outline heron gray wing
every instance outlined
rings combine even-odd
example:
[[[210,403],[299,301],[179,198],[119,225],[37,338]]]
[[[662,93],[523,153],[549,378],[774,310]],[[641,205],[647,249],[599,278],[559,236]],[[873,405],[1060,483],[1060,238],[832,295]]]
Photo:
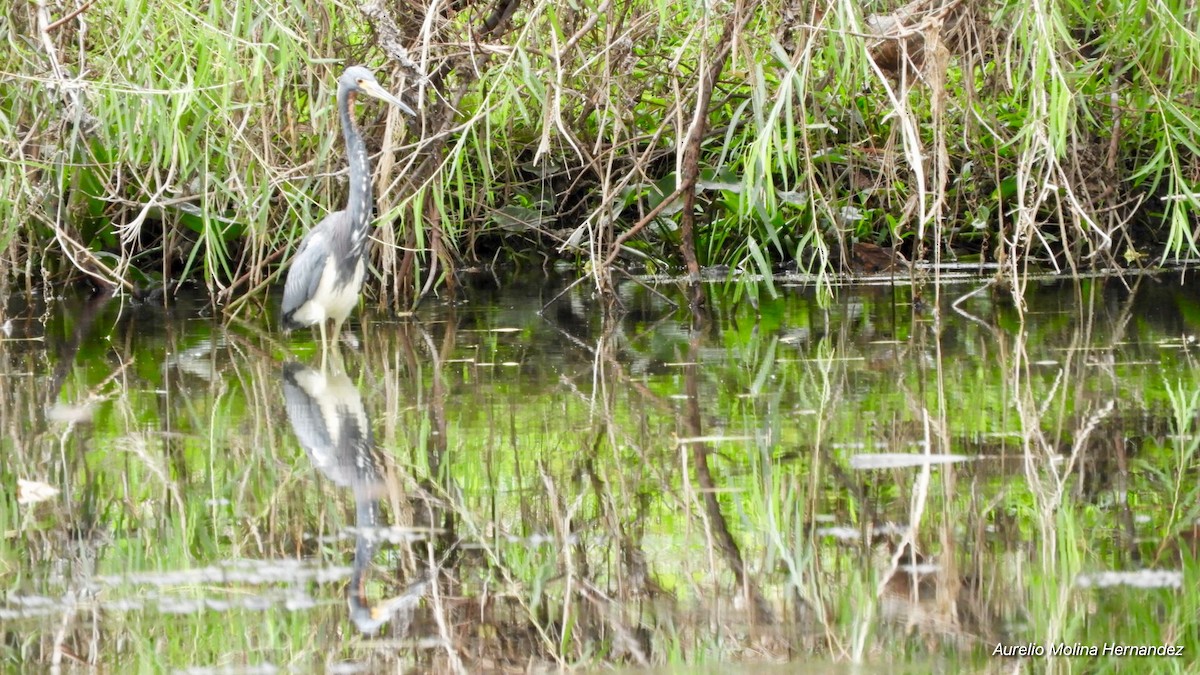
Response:
[[[329,374],[292,361],[283,366],[283,390],[288,418],[296,435],[316,469],[339,486],[354,488],[356,499],[374,499],[382,486],[380,472],[375,458],[371,427],[358,391],[344,374]]]
[[[282,308],[282,314],[285,324],[290,323],[290,316],[316,294],[327,259],[331,252],[329,233],[337,216],[344,216],[344,212],[340,211],[327,216],[321,222],[306,234],[290,263],[286,280]]]
[[[334,441],[326,424],[319,400],[312,396],[300,383],[299,376],[310,369],[296,362],[289,362],[283,366],[283,390],[287,415],[297,438],[311,458],[315,454],[328,453],[334,446]]]

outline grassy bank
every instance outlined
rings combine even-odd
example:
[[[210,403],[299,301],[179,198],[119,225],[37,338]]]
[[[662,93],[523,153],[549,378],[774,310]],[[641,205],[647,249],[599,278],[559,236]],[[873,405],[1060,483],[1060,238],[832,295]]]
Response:
[[[376,159],[379,217],[372,292],[383,305],[404,306],[424,289],[454,286],[454,269],[503,262],[529,267],[569,263],[607,289],[613,268],[694,271],[714,264],[764,274],[789,266],[822,273],[887,268],[895,251],[912,261],[982,260],[1001,263],[1002,274],[1018,282],[1032,265],[1067,270],[1094,265],[1144,265],[1196,251],[1198,151],[1197,70],[1200,44],[1184,2],[1027,3],[1023,2],[809,3],[634,3],[461,3],[430,16],[410,6],[366,9],[312,0],[88,4],[82,11],[19,2],[0,23],[8,48],[0,56],[0,291],[89,280],[138,293],[195,281],[228,308],[260,303],[304,231],[344,199],[344,158],[333,109],[333,80],[346,63],[368,63],[424,114],[410,125],[375,105],[358,111]]]

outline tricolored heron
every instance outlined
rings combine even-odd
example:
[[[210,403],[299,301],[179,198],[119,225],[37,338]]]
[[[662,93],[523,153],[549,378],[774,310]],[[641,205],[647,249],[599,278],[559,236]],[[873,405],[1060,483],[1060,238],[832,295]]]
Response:
[[[338,81],[337,102],[349,163],[349,194],[346,208],[329,214],[305,235],[291,261],[286,281],[282,309],[283,326],[287,330],[317,323],[320,327],[322,346],[322,369],[325,365],[328,346],[337,342],[342,324],[356,305],[366,270],[368,227],[373,207],[370,164],[365,146],[352,113],[357,94],[361,92],[396,106],[409,115],[416,115],[412,109],[382,87],[369,69],[361,66],[348,67]],[[332,341],[326,341],[326,323],[329,319],[334,322]]]
[[[411,584],[401,595],[372,604],[367,595],[367,579],[373,559],[385,538],[386,522],[381,515],[380,502],[387,494],[387,485],[374,442],[371,425],[359,391],[344,371],[340,351],[334,350],[331,368],[319,371],[292,361],[283,366],[283,390],[287,415],[296,436],[315,468],[337,486],[351,489],[356,504],[355,527],[355,551],[347,599],[351,619],[362,633],[372,635],[394,617],[405,626],[428,586],[427,579],[422,578]]]

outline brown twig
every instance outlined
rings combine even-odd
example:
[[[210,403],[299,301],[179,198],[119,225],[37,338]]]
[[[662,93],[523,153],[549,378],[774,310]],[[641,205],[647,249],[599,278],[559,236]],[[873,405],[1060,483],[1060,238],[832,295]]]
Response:
[[[602,264],[602,268],[607,268],[614,262],[623,244],[638,233],[642,229],[651,222],[667,207],[683,194],[684,188],[680,186],[633,226],[616,239],[608,256]]]
[[[714,87],[726,63],[735,31],[747,21],[751,13],[745,12],[739,1],[732,14],[726,21],[723,32],[707,72],[701,73],[695,111],[684,151],[680,188],[683,194],[682,220],[680,229],[681,249],[689,277],[697,279],[700,272],[695,246],[695,207],[696,193],[695,188],[700,172],[699,160],[702,141],[705,135],[708,112]]]
[[[92,6],[96,0],[90,0],[72,12],[60,19],[48,25],[45,30],[48,33],[53,31],[80,15]]]

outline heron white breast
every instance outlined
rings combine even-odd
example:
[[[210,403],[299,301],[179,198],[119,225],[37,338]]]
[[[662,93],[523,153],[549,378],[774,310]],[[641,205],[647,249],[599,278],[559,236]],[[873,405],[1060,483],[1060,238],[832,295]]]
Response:
[[[301,324],[310,325],[330,319],[343,322],[357,304],[359,291],[362,285],[365,272],[365,266],[361,259],[357,261],[351,278],[344,284],[337,284],[337,265],[333,256],[327,256],[316,292],[293,314],[293,320]]]

